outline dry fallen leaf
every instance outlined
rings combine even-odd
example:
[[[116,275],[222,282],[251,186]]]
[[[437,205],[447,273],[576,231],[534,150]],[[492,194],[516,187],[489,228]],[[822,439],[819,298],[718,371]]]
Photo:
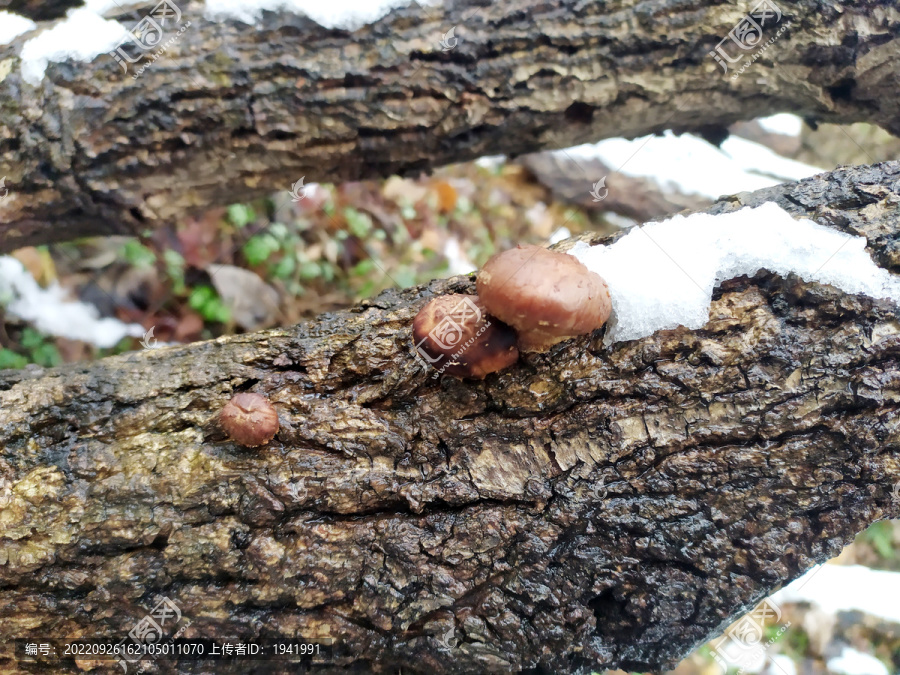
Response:
[[[211,280],[216,290],[229,310],[235,323],[246,330],[254,330],[273,325],[276,321],[279,311],[279,296],[276,290],[270,286],[254,272],[231,265],[217,265],[210,269]]]

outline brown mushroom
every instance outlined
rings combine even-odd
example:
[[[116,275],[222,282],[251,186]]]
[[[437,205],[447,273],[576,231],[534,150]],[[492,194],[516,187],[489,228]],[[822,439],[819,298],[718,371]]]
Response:
[[[413,323],[413,337],[416,350],[421,359],[436,369],[435,377],[444,372],[462,378],[483,379],[486,375],[514,364],[518,358],[515,332],[508,326],[488,315],[483,304],[477,296],[453,294],[438,297],[430,301],[418,312]]]
[[[279,423],[277,413],[275,409],[265,396],[257,393],[247,392],[235,394],[232,398],[222,409],[219,416],[220,424],[232,440],[248,447],[256,447],[268,443],[275,435],[279,428]]]
[[[543,352],[559,342],[578,335],[589,333],[601,327],[608,320],[611,310],[611,300],[608,288],[603,279],[572,256],[533,245],[521,245],[516,248],[498,254],[489,259],[477,276],[477,291],[488,312],[516,329],[519,335],[518,348],[524,352]]]

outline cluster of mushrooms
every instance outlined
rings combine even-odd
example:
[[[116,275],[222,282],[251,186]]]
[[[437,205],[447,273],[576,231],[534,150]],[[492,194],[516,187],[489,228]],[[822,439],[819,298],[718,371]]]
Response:
[[[521,245],[491,257],[478,274],[476,284],[477,296],[447,295],[433,299],[418,312],[413,325],[413,337],[416,348],[434,363],[441,357],[449,360],[436,366],[444,372],[462,378],[482,379],[488,374],[513,365],[521,352],[545,352],[554,345],[569,338],[589,333],[603,326],[611,314],[611,301],[608,288],[603,279],[572,256],[533,245]],[[467,299],[480,310],[461,314],[457,309]],[[451,339],[445,339],[448,332],[452,332]]]
[[[488,374],[513,365],[521,352],[544,352],[563,340],[591,332],[603,326],[611,312],[610,293],[604,280],[572,256],[532,245],[522,245],[492,257],[477,275],[477,296],[456,294],[441,296],[430,301],[418,312],[413,324],[415,346],[444,372],[460,378],[482,379]],[[254,392],[243,392],[234,395],[219,413],[219,424],[232,440],[247,447],[258,447],[271,441],[279,430],[278,413],[265,396]]]

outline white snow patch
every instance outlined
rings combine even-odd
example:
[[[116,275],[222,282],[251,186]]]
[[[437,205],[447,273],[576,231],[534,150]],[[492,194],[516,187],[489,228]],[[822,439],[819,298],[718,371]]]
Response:
[[[127,30],[118,22],[105,20],[89,8],[82,7],[70,11],[64,20],[25,43],[21,52],[23,80],[35,86],[41,83],[49,62],[62,62],[68,60],[91,61],[96,57],[110,51],[117,46]]]
[[[829,660],[827,666],[829,672],[844,675],[891,675],[884,663],[874,656],[859,651],[850,647],[845,647],[840,655]]]
[[[443,249],[443,253],[448,262],[448,269],[451,276],[467,274],[477,269],[473,263],[468,258],[461,248],[459,242],[456,238],[451,238],[446,241]]]
[[[496,170],[506,162],[506,155],[490,155],[488,156],[483,156],[475,160],[476,166],[492,171]]]
[[[55,283],[47,289],[42,289],[18,260],[10,256],[0,256],[0,303],[6,304],[6,310],[9,314],[29,323],[43,333],[89,343],[101,348],[114,346],[125,336],[141,337],[145,330],[139,324],[126,324],[114,318],[100,318],[96,306],[66,299],[66,291]]]
[[[825,171],[819,168],[781,156],[766,146],[735,136],[731,136],[722,143],[721,151],[733,160],[746,171],[771,176],[778,180],[800,180]]]
[[[770,597],[778,605],[789,602],[807,602],[828,613],[835,614],[840,611],[859,611],[891,622],[900,623],[900,603],[896,602],[900,595],[900,573],[873,569],[857,565],[846,566],[831,564],[824,564],[811,570]]]
[[[31,19],[4,11],[0,11],[0,45],[8,44],[20,35],[35,29],[37,25]]]
[[[723,215],[695,214],[686,217],[679,215],[665,221],[635,227],[611,246],[592,246],[579,241],[569,252],[606,281],[610,289],[613,311],[605,339],[606,344],[649,336],[656,331],[684,326],[690,329],[700,328],[708,322],[712,292],[717,283],[742,275],[753,275],[763,268],[784,276],[793,273],[805,280],[830,284],[845,292],[900,302],[900,278],[877,266],[865,250],[866,238],[848,235],[806,219],[795,219],[776,204],[770,202],[756,208],[746,208]]]
[[[623,175],[653,179],[662,187],[676,190],[685,194],[694,194],[717,200],[719,196],[760,189],[820,173],[821,169],[780,157],[764,146],[741,139],[734,142],[729,138],[720,150],[701,138],[688,134],[676,135],[669,130],[662,136],[647,136],[631,140],[616,138],[557,151],[573,158],[597,159]]]
[[[554,244],[569,238],[571,237],[571,233],[566,227],[562,226],[556,230],[552,233],[549,239],[549,244]]]
[[[762,128],[768,132],[791,136],[799,136],[801,132],[803,124],[803,120],[797,115],[786,113],[781,113],[771,116],[757,119],[757,121]]]
[[[765,671],[767,675],[797,675],[797,667],[793,660],[788,656],[784,654],[773,654],[770,658],[769,664]]]
[[[256,23],[264,10],[278,11],[283,10],[304,14],[317,23],[325,27],[355,30],[364,25],[372,23],[386,15],[394,8],[408,6],[412,0],[330,0],[324,3],[311,0],[207,0],[205,14],[210,19],[233,18],[248,24]]]
[[[782,654],[774,654],[770,655],[761,649],[759,649],[744,655],[740,660],[740,673],[758,673],[761,675],[797,675],[797,669],[795,664],[789,656]]]

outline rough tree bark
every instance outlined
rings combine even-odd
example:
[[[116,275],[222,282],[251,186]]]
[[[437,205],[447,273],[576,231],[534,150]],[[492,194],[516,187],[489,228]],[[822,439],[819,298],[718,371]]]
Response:
[[[0,638],[79,635],[121,637],[163,596],[173,599],[192,622],[186,637],[331,637],[337,640],[335,663],[321,671],[466,673],[519,671],[588,673],[592,668],[654,669],[672,664],[772,590],[835,554],[871,521],[900,515],[890,491],[900,477],[900,323],[895,305],[763,272],[719,287],[706,328],[670,330],[605,350],[600,333],[569,341],[480,382],[431,378],[412,356],[411,319],[434,294],[475,291],[472,277],[458,277],[379,297],[295,327],[110,358],[88,365],[0,373],[0,470],[6,489],[1,511]],[[900,162],[848,169],[718,202],[708,210],[716,214],[773,200],[789,211],[867,238],[873,260],[900,273]],[[283,429],[268,447],[247,451],[224,439],[211,419],[237,390],[262,391],[278,407]],[[181,666],[181,672],[228,672],[220,668]]]
[[[417,172],[438,165],[495,153],[518,154],[617,136],[634,136],[671,128],[716,135],[733,122],[783,110],[830,122],[868,121],[900,134],[900,10],[880,0],[828,3],[811,0],[781,0],[782,22],[766,28],[765,41],[788,23],[789,27],[748,71],[734,81],[708,55],[751,8],[713,0],[647,3],[638,0],[586,3],[569,0],[518,0],[484,5],[468,0],[426,10],[414,5],[354,32],[326,29],[303,17],[268,13],[258,26],[204,19],[200,4],[179,3],[192,26],[137,80],[107,55],[88,63],[53,64],[38,88],[23,82],[19,69],[21,41],[0,50],[0,172],[11,194],[0,202],[0,250],[93,234],[134,234],[208,205],[244,200],[287,188],[303,175],[307,181],[338,181]],[[454,26],[458,45],[442,52],[440,37]]]

